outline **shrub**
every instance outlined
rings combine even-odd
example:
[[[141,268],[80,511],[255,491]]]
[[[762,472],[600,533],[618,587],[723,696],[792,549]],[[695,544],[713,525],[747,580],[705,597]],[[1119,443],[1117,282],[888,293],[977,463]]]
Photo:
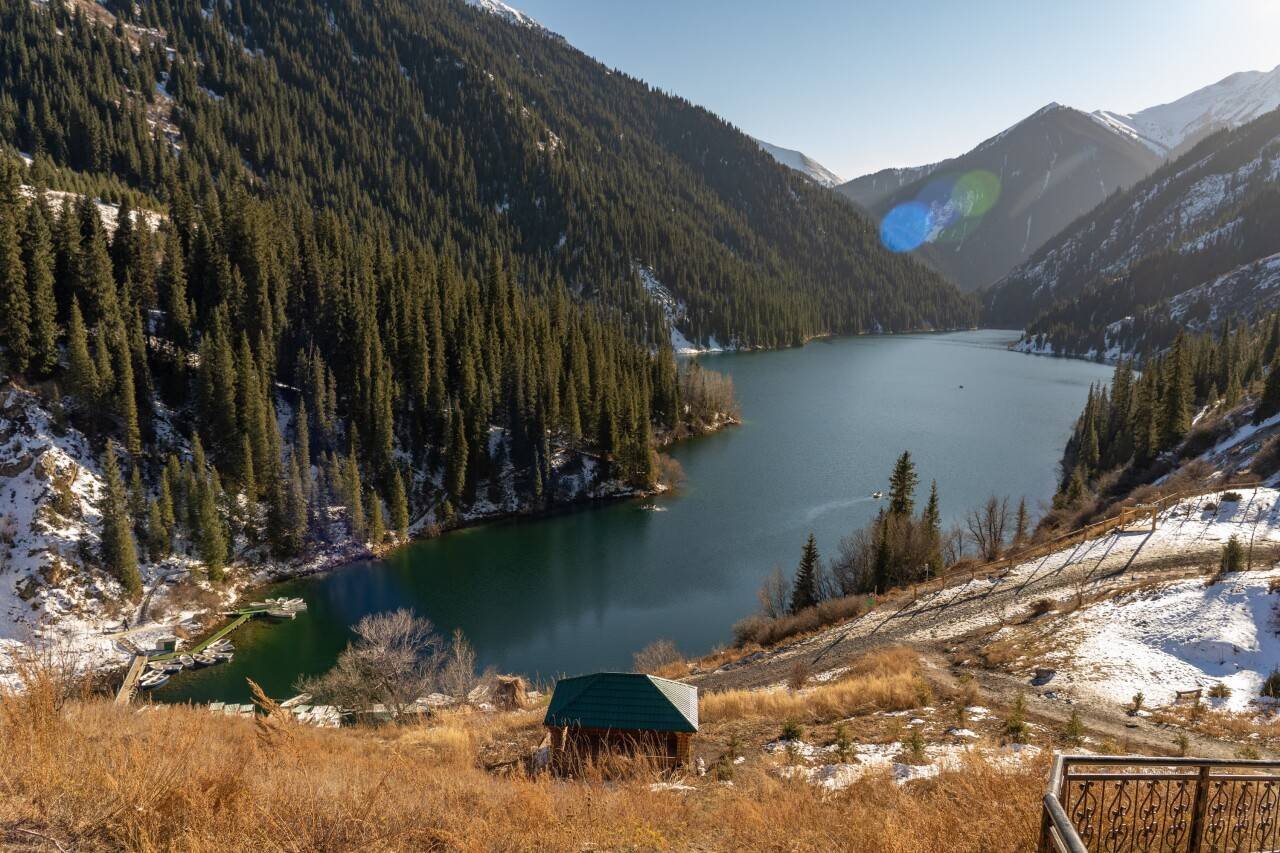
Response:
[[[1260,692],[1262,696],[1274,699],[1280,699],[1280,668],[1275,668],[1265,680]]]
[[[788,676],[787,680],[788,686],[792,691],[798,691],[802,689],[808,681],[810,676],[810,668],[807,662],[803,660],[797,660],[791,667],[788,672]]]
[[[1138,691],[1132,698],[1131,703],[1131,712],[1136,714],[1137,712],[1141,711],[1146,697],[1142,691]]]
[[[1186,756],[1189,750],[1190,742],[1188,735],[1183,732],[1179,732],[1175,738],[1174,743],[1178,756]]]
[[[1237,758],[1249,760],[1256,760],[1260,758],[1260,754],[1257,748],[1252,745],[1246,745],[1238,749],[1235,754]]]
[[[1015,743],[1025,743],[1028,731],[1028,727],[1025,717],[1026,713],[1025,696],[1019,694],[1009,715],[1004,722],[1004,735]]]
[[[1223,494],[1221,498],[1223,503],[1237,503],[1242,500],[1242,496],[1239,492],[1230,491]]]
[[[853,756],[853,745],[848,733],[847,727],[843,723],[837,725],[835,728],[833,744],[835,746],[837,756],[843,761],[847,762]]]
[[[635,672],[650,674],[657,674],[684,663],[684,657],[672,641],[667,639],[658,639],[653,642],[633,655],[633,668]]]
[[[1080,745],[1084,739],[1085,729],[1084,724],[1077,710],[1073,709],[1070,717],[1064,729],[1064,736],[1068,742],[1074,745]]]
[[[927,759],[925,748],[925,741],[922,733],[919,728],[913,728],[910,734],[904,741],[903,745],[910,758],[913,763],[920,764],[926,763]]]
[[[1208,694],[1211,698],[1220,699],[1225,699],[1230,697],[1232,693],[1231,689],[1223,682],[1217,682],[1208,690]]]
[[[1057,603],[1050,599],[1045,597],[1034,602],[1030,607],[1030,618],[1036,618],[1050,612],[1055,609]]]
[[[1245,551],[1238,537],[1233,534],[1223,548],[1219,570],[1220,574],[1242,571],[1245,566]]]
[[[793,720],[789,720],[784,723],[780,736],[782,740],[792,741],[799,740],[803,737],[803,727],[797,722]]]
[[[768,647],[800,635],[809,633],[862,615],[870,609],[865,596],[855,595],[846,597],[826,600],[815,607],[807,608],[795,614],[772,618],[759,614],[747,617],[734,625],[733,630],[736,645],[743,646],[753,644]]]

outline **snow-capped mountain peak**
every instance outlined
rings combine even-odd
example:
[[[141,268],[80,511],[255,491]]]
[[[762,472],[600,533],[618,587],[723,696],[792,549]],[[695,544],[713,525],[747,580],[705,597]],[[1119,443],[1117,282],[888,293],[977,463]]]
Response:
[[[1165,156],[1191,145],[1215,130],[1238,127],[1280,107],[1280,65],[1270,71],[1253,71],[1239,72],[1169,103],[1151,107],[1132,114],[1124,114],[1103,110],[1092,113],[1095,118],[1118,132],[1137,138],[1158,154]]]
[[[466,4],[503,20],[513,25],[539,31],[545,34],[558,37],[530,15],[499,0],[463,0]]]
[[[799,172],[805,175],[819,185],[830,188],[844,183],[844,179],[834,173],[802,152],[773,145],[757,138],[752,137],[759,146],[781,164]]]

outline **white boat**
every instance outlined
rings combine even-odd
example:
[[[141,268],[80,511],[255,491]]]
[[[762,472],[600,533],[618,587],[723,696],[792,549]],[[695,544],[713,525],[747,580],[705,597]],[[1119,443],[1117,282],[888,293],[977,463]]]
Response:
[[[161,686],[169,680],[169,675],[163,672],[155,670],[152,670],[145,673],[138,678],[137,684],[139,688],[150,690]]]
[[[183,654],[174,659],[184,667],[189,668],[193,667],[195,663],[193,656],[189,654]]]
[[[220,662],[218,658],[206,652],[201,652],[194,655],[193,657],[195,665],[201,667],[210,666]]]
[[[153,661],[148,663],[148,670],[163,673],[167,675],[172,675],[180,672],[183,668],[183,664],[176,660],[170,659],[171,660]]]
[[[871,497],[876,500],[879,500],[883,498],[883,492],[879,491],[875,491],[877,492],[872,493]]]

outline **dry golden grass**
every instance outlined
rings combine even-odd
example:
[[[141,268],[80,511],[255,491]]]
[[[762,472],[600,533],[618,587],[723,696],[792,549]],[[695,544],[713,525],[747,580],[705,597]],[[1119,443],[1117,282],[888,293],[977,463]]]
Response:
[[[931,692],[921,673],[919,655],[904,646],[871,652],[859,659],[850,670],[837,680],[800,692],[734,690],[703,694],[700,703],[701,720],[711,722],[758,717],[781,720],[831,720],[876,710],[893,711],[920,707],[928,702]]]
[[[696,791],[651,790],[647,779],[606,785],[484,771],[478,758],[490,742],[528,742],[539,734],[537,714],[448,714],[424,726],[319,730],[296,725],[216,716],[192,707],[157,708],[144,714],[94,698],[71,698],[37,680],[24,695],[0,697],[0,848],[13,849],[126,850],[463,850],[797,850],[958,851],[1032,850],[1044,767],[1036,763],[1012,772],[976,764],[964,773],[948,772],[931,781],[898,788],[883,778],[867,778],[844,792],[828,793],[808,783],[785,781],[759,767],[740,770],[731,787],[695,778]],[[892,681],[893,654],[867,663],[849,682]]]
[[[1212,709],[1203,704],[1184,703],[1153,710],[1152,720],[1158,723],[1177,727],[1218,739],[1272,748],[1280,747],[1280,716],[1270,715],[1261,716],[1255,713],[1241,713]]]

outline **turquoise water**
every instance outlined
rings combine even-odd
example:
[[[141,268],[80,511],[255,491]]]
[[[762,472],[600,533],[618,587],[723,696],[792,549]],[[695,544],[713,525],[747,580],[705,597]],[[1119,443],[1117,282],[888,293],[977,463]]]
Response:
[[[756,590],[776,563],[791,571],[810,530],[824,555],[835,553],[841,537],[872,518],[879,504],[868,496],[885,488],[890,466],[904,448],[913,452],[923,483],[937,478],[944,514],[953,521],[992,492],[1026,498],[1033,508],[1053,495],[1059,454],[1091,384],[1109,378],[1109,368],[1087,362],[1031,357],[1004,350],[1014,332],[979,331],[953,334],[835,339],[785,351],[707,356],[704,365],[732,374],[743,409],[744,424],[672,448],[688,479],[677,493],[655,499],[604,504],[535,520],[490,524],[409,546],[384,561],[361,562],[321,576],[282,584],[278,593],[305,597],[310,610],[291,623],[248,625],[236,632],[237,657],[232,663],[182,675],[156,694],[158,699],[249,700],[244,678],[252,677],[273,695],[286,695],[298,674],[324,671],[349,640],[349,626],[365,614],[410,605],[444,632],[460,627],[476,647],[482,665],[538,677],[630,666],[631,654],[657,637],[671,638],[687,654],[700,654],[731,640],[731,625],[757,608]]]

